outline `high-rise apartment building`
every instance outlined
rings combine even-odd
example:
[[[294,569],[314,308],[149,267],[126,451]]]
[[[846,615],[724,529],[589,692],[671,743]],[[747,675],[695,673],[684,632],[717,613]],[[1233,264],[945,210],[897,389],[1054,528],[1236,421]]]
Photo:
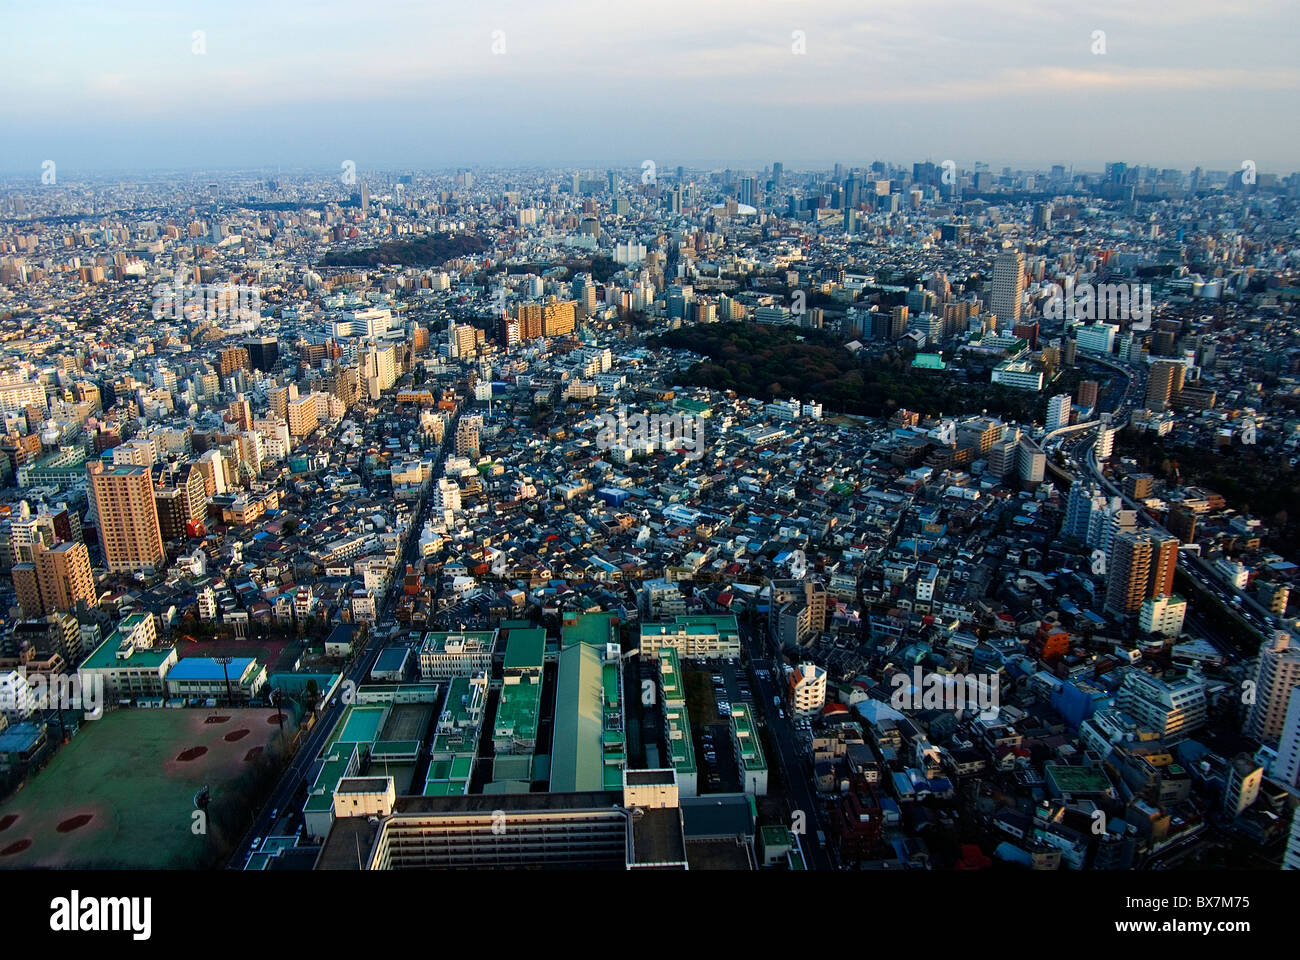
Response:
[[[1182,363],[1163,361],[1157,361],[1151,366],[1146,397],[1146,408],[1157,411],[1166,409],[1182,391],[1185,375],[1185,368]]]
[[[76,542],[64,542],[47,549],[42,543],[35,546],[33,562],[17,564],[13,570],[13,578],[19,604],[26,618],[42,617],[49,613],[74,611],[79,600],[92,607],[96,602],[97,596],[88,551],[84,543]]]
[[[1300,649],[1292,641],[1291,635],[1284,631],[1277,631],[1272,642],[1261,646],[1253,687],[1254,700],[1247,718],[1246,731],[1249,736],[1262,741],[1270,741],[1279,738],[1284,728],[1291,692],[1300,682]]]
[[[92,497],[96,510],[100,540],[109,572],[134,572],[159,569],[166,561],[154,496],[151,472],[148,467],[132,465],[114,465],[107,468],[101,461],[91,462],[88,469]]]
[[[1118,533],[1111,546],[1105,607],[1108,611],[1121,616],[1139,613],[1144,600],[1172,595],[1179,542],[1177,538],[1148,531]]]

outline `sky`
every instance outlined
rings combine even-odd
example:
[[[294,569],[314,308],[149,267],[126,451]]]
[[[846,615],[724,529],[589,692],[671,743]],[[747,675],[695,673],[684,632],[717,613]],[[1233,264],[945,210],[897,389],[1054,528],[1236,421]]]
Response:
[[[61,178],[85,170],[337,168],[350,158],[363,170],[487,165],[639,169],[647,158],[661,167],[760,168],[778,159],[790,170],[925,160],[1042,170],[1054,163],[1097,171],[1109,160],[1166,167],[1236,170],[1248,159],[1263,173],[1300,171],[1300,44],[1298,0],[1098,0],[653,0],[377,0],[44,2],[11,4],[0,23],[0,172],[38,176],[45,159],[56,160]]]

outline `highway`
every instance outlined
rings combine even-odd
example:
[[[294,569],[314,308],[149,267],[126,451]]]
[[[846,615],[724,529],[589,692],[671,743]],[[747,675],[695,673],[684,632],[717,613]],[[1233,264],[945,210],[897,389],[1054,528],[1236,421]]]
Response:
[[[1247,594],[1241,594],[1221,581],[1209,566],[1197,555],[1188,551],[1179,551],[1179,564],[1187,574],[1189,581],[1197,591],[1220,602],[1246,627],[1262,639],[1270,636],[1274,618],[1270,612]],[[1168,534],[1164,526],[1139,503],[1128,496],[1106,476],[1096,458],[1095,442],[1097,438],[1095,429],[1067,435],[1055,448],[1065,454],[1066,466],[1062,470],[1076,482],[1085,474],[1096,480],[1108,494],[1119,497],[1126,506],[1134,510],[1140,526]],[[1125,425],[1132,409],[1145,395],[1147,371],[1143,366],[1127,366],[1097,357],[1087,357],[1115,370],[1126,378],[1125,388],[1112,411],[1112,423],[1118,427]],[[1221,635],[1216,632],[1208,638],[1222,651],[1235,658],[1242,654],[1227,644]]]

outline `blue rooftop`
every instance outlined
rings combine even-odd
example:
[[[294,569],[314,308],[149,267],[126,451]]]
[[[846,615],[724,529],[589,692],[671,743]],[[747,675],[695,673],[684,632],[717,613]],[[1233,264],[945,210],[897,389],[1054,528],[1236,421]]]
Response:
[[[211,658],[201,657],[190,657],[178,661],[168,674],[168,680],[223,680],[227,674],[222,665]],[[254,658],[233,658],[228,666],[228,675],[233,680],[238,680],[254,661]]]

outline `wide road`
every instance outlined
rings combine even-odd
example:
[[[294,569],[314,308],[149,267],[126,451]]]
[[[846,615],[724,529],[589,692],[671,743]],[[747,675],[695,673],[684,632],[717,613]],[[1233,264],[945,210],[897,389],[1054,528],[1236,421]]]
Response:
[[[769,679],[755,678],[754,694],[763,706],[768,728],[777,744],[780,769],[791,811],[802,810],[805,815],[806,831],[801,840],[808,867],[812,869],[831,870],[833,866],[828,851],[817,841],[817,831],[824,830],[822,806],[812,788],[811,761],[798,750],[790,713],[782,720],[773,705],[773,697],[780,695],[781,661],[772,657],[765,628],[761,628],[762,637],[756,635],[747,623],[741,622],[739,626],[742,640],[748,651],[753,671],[766,670]],[[774,760],[768,757],[769,768]]]

